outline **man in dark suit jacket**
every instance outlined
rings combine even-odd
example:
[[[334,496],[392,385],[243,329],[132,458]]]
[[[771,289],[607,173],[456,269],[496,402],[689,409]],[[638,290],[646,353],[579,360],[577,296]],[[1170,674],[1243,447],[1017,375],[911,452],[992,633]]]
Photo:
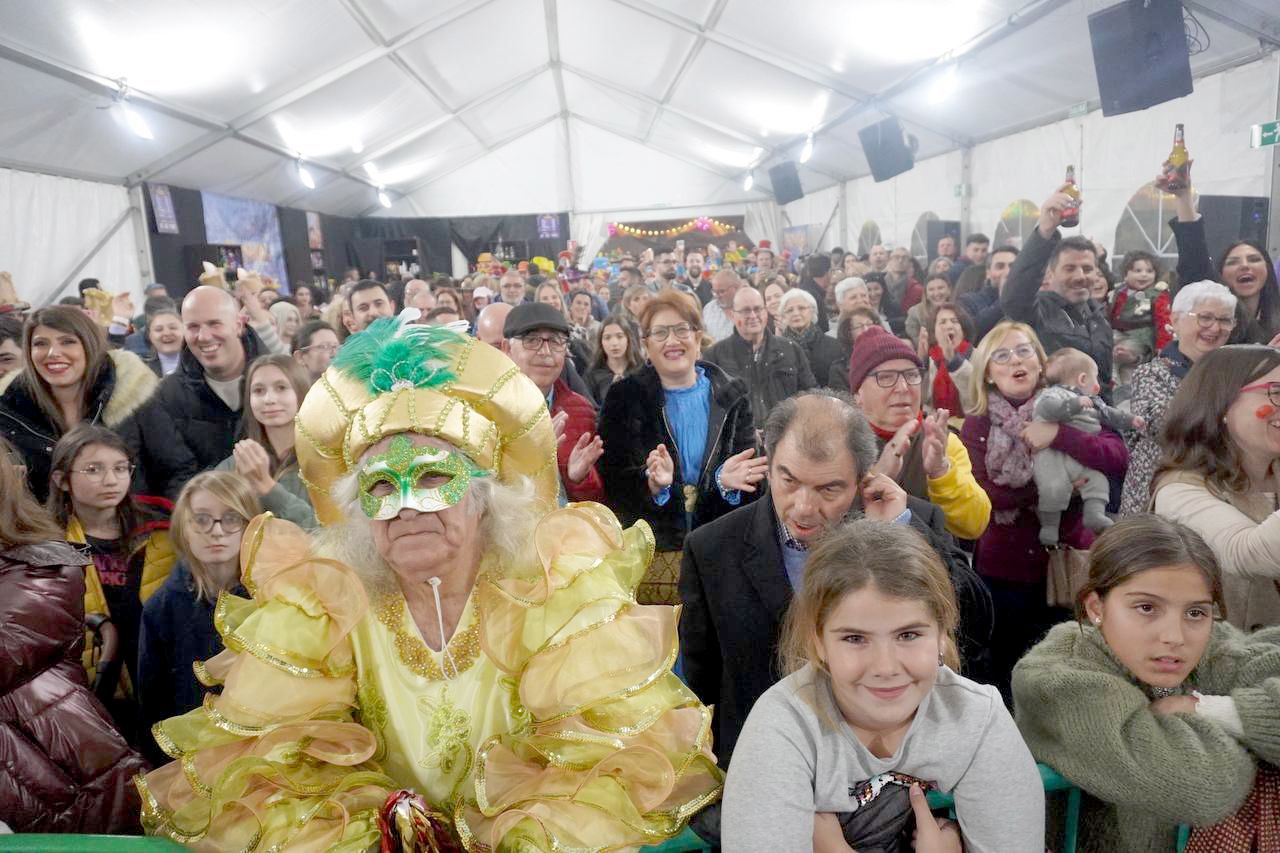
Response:
[[[727,768],[736,740],[755,701],[782,676],[777,663],[777,645],[785,612],[802,578],[809,543],[859,511],[870,518],[912,525],[934,546],[952,575],[961,612],[959,646],[963,659],[971,659],[985,649],[991,633],[991,598],[946,529],[943,511],[927,501],[911,497],[884,475],[865,477],[877,460],[876,441],[868,423],[848,395],[824,390],[802,393],[775,406],[764,426],[764,441],[769,461],[769,494],[692,532],[685,541],[679,589],[683,603],[679,632],[686,682],[705,704],[715,706],[713,747],[721,766]],[[709,841],[718,841],[718,809],[711,808],[694,819],[694,828]]]

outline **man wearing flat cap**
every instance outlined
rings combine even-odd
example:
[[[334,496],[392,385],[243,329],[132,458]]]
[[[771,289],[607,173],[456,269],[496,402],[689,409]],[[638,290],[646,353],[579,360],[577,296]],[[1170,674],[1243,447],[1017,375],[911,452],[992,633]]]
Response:
[[[603,453],[603,442],[595,433],[596,409],[586,397],[572,390],[562,377],[571,330],[563,313],[544,303],[527,303],[513,308],[505,321],[503,333],[511,359],[545,396],[557,434],[557,463],[565,496],[571,501],[604,501],[603,481],[596,469],[596,462]]]

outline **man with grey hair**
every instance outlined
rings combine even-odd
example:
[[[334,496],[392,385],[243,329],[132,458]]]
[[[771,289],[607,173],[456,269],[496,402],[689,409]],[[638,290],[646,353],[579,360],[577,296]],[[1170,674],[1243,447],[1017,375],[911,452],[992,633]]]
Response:
[[[683,608],[679,626],[686,682],[704,703],[716,705],[714,740],[719,765],[727,768],[738,736],[755,701],[778,680],[777,647],[784,614],[802,580],[810,546],[844,520],[860,514],[873,519],[912,525],[938,552],[955,583],[961,614],[959,645],[965,660],[979,658],[991,634],[990,597],[945,528],[944,514],[932,503],[909,496],[888,477],[870,473],[878,456],[872,428],[848,395],[824,389],[797,394],[774,407],[762,430],[769,463],[769,491],[759,499],[693,531],[686,539],[679,585]],[[693,826],[707,841],[718,842],[719,810],[713,807],[694,819]]]
[[[712,300],[702,306],[703,329],[716,343],[731,336],[734,332],[733,309],[734,297],[741,285],[741,281],[734,271],[726,268],[716,272],[711,281]]]

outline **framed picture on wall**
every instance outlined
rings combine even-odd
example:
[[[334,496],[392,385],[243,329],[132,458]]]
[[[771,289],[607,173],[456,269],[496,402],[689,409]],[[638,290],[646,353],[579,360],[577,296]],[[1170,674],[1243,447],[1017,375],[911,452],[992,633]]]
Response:
[[[323,236],[320,217],[319,213],[308,211],[306,213],[307,231],[309,248],[313,250],[323,250]]]
[[[148,184],[148,190],[152,204],[153,222],[157,233],[174,234],[179,234],[179,228],[170,188],[163,184]]]

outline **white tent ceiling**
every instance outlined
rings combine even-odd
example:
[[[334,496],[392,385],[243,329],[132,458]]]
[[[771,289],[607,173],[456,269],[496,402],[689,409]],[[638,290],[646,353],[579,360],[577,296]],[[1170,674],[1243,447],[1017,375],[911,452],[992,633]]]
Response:
[[[1111,0],[349,0],[116,0],[0,0],[0,166],[129,184],[156,181],[336,214],[438,215],[636,209],[768,199],[767,165],[797,156],[808,132],[817,133],[812,159],[800,170],[809,193],[869,173],[856,130],[893,113],[919,139],[919,160],[1057,119],[1098,98],[1086,18]],[[1208,35],[1208,49],[1191,60],[1197,73],[1228,66],[1280,46],[1280,4],[1273,0],[1185,0]],[[132,135],[112,97],[120,78],[128,79],[131,106],[149,123],[154,140]],[[939,104],[929,96],[942,68],[958,58],[957,90]],[[317,179],[314,191],[299,184],[294,159],[301,154]],[[375,204],[375,184],[384,183],[396,204],[387,212]],[[744,192],[741,179],[754,167],[755,190]]]

